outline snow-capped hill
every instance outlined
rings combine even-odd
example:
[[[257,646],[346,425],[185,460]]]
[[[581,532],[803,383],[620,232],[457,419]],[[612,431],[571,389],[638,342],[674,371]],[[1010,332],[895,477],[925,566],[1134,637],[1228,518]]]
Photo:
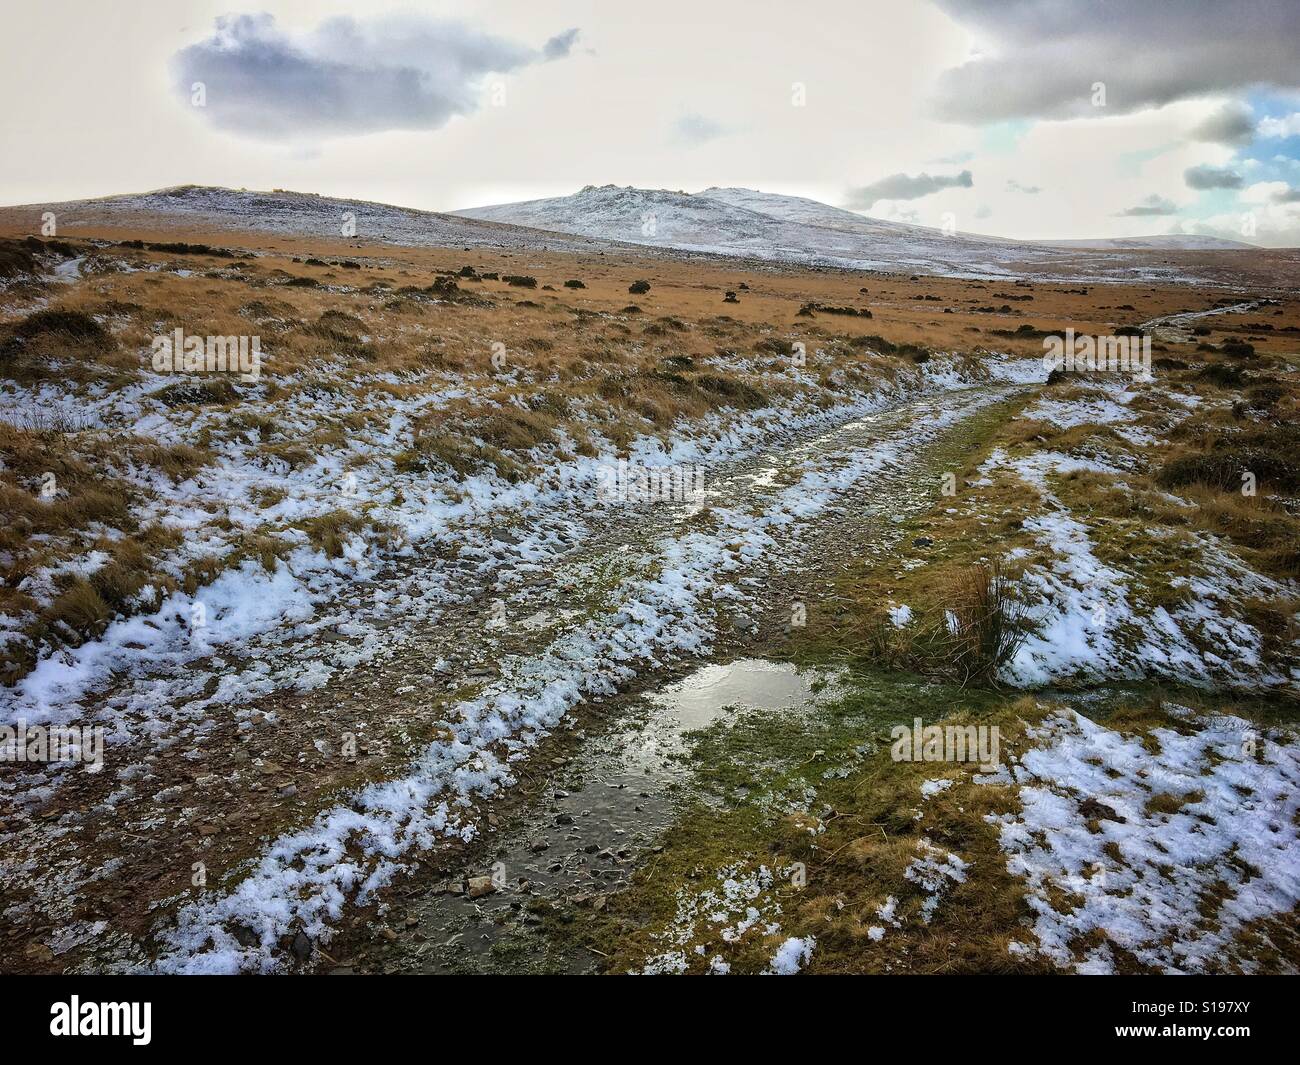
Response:
[[[42,212],[55,211],[61,231],[70,232],[84,226],[107,225],[283,233],[287,235],[383,242],[405,246],[447,246],[536,248],[586,250],[590,244],[463,217],[361,200],[349,200],[287,190],[255,191],[208,186],[180,185],[149,192],[51,204],[38,204],[0,209],[0,220],[33,220],[38,231]]]
[[[710,188],[698,193],[590,184],[572,195],[460,210],[456,215],[611,241],[629,242],[687,251],[827,267],[974,277],[1032,276],[1065,280],[1109,280],[1185,276],[1165,264],[1082,250],[1066,256],[1060,248],[975,235],[945,233],[925,227],[870,218],[809,199],[740,188]]]
[[[973,257],[963,237],[948,237],[935,230],[871,219],[809,200],[739,189],[711,189],[698,194],[607,185],[586,187],[571,195],[457,211],[461,216],[586,236],[596,239],[653,245],[658,247],[814,265],[872,269],[997,275],[1009,272],[983,252]],[[1024,246],[1006,245],[1018,253]]]
[[[763,192],[751,189],[710,187],[695,195],[790,222],[862,233],[885,234],[898,234],[923,228],[900,223],[871,218],[843,208],[838,208],[809,198]]]
[[[624,241],[658,246],[710,250],[779,240],[781,220],[722,202],[675,191],[588,185],[573,195],[476,208],[455,212],[459,216],[583,235],[598,239]]]

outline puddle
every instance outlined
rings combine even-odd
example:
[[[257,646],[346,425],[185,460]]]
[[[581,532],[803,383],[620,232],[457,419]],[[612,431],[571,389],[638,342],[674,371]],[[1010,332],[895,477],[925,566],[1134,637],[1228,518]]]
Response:
[[[799,673],[793,665],[758,659],[743,659],[724,665],[706,665],[682,680],[665,688],[649,697],[651,701],[675,717],[684,730],[703,728],[717,719],[726,708],[733,706],[776,711],[795,708],[813,697],[817,675],[810,671]]]
[[[674,823],[683,800],[690,796],[690,776],[681,759],[687,733],[708,726],[734,709],[787,712],[829,696],[834,689],[818,671],[800,672],[791,664],[746,658],[724,665],[707,665],[643,698],[627,713],[628,725],[587,741],[578,757],[555,772],[551,784],[520,823],[502,832],[486,868],[466,869],[466,876],[491,876],[494,889],[471,900],[458,882],[441,885],[406,905],[407,936],[383,952],[387,971],[447,973],[542,971],[583,972],[595,968],[600,958],[558,949],[535,931],[548,907],[603,906],[606,896],[624,886],[637,865],[652,854],[657,837]]]

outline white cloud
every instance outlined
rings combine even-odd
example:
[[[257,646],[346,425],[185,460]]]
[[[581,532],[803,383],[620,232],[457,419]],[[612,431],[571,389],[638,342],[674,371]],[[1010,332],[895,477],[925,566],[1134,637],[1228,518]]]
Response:
[[[1277,200],[1279,196],[1287,192],[1288,188],[1287,182],[1277,181],[1266,181],[1253,184],[1243,190],[1239,195],[1240,202],[1251,204],[1262,204]]]
[[[1278,117],[1266,117],[1260,121],[1257,131],[1260,136],[1266,138],[1282,138],[1300,135],[1300,112],[1296,112],[1289,115]]]

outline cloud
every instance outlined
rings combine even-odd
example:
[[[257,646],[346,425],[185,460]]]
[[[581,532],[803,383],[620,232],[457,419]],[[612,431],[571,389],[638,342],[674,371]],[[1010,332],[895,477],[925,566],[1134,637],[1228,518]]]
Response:
[[[1253,183],[1238,194],[1238,201],[1244,204],[1255,204],[1282,203],[1286,202],[1285,197],[1290,187],[1286,181],[1278,180],[1268,180]]]
[[[1114,3],[1107,0],[938,0],[939,5],[956,21],[968,27],[982,44],[979,55],[941,74],[934,105],[940,119],[976,124],[1018,118],[1099,117],[1157,107],[1181,99],[1266,85],[1284,89],[1300,87],[1300,65],[1295,62],[1294,41],[1300,37],[1300,5],[1290,0],[1169,0],[1163,3]],[[1105,106],[1094,106],[1093,85],[1099,82],[1105,85]]]
[[[1300,135],[1300,112],[1296,112],[1289,115],[1280,117],[1266,117],[1259,123],[1258,132],[1261,137],[1268,138],[1285,138]]]
[[[1300,248],[1300,215],[1292,205],[1267,205],[1245,212],[1232,212],[1184,223],[1184,231],[1205,233],[1269,247]]]
[[[1041,193],[1042,189],[1040,186],[1032,185],[1024,185],[1014,179],[1008,179],[1006,183],[1007,188],[1012,191],[1030,195]]]
[[[1255,125],[1251,109],[1239,103],[1231,102],[1226,104],[1195,127],[1190,134],[1193,140],[1215,143],[1232,146],[1243,146],[1251,142],[1255,133]]]
[[[547,41],[540,50],[474,29],[463,23],[419,16],[335,17],[303,32],[282,30],[270,14],[219,16],[212,37],[177,51],[171,62],[176,89],[189,103],[194,82],[203,82],[205,103],[194,109],[218,128],[265,139],[355,135],[389,130],[438,129],[454,116],[470,114],[479,106],[484,78],[567,57],[579,32],[570,28]]]
[[[690,113],[678,119],[673,128],[673,138],[677,143],[690,147],[696,147],[728,135],[733,131],[729,128],[698,114]]]
[[[922,173],[912,176],[902,173],[893,174],[869,185],[849,190],[846,206],[855,210],[868,210],[879,200],[911,200],[932,194],[945,189],[958,187],[969,188],[973,185],[971,170],[962,170],[959,174],[948,176]]]
[[[1281,204],[1300,203],[1300,188],[1290,186],[1284,189],[1276,191],[1271,198],[1272,202]]]
[[[1176,214],[1178,209],[1176,204],[1169,200],[1156,194],[1152,194],[1138,204],[1117,213],[1116,217],[1158,217]]]
[[[578,37],[580,32],[578,28],[571,28],[551,38],[543,45],[542,56],[546,62],[568,57],[574,44]]]
[[[974,158],[975,152],[968,150],[964,150],[953,153],[949,155],[926,160],[927,164],[934,165],[952,166],[964,164]]]
[[[1243,180],[1240,174],[1225,168],[1218,168],[1207,165],[1197,165],[1184,170],[1184,178],[1188,187],[1199,190],[1222,189],[1234,189],[1243,187]]]

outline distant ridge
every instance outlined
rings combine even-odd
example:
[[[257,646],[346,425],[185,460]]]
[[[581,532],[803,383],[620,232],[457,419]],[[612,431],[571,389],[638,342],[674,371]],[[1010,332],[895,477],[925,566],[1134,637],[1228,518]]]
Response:
[[[101,227],[118,229],[251,232],[393,245],[587,253],[601,252],[736,258],[802,267],[975,278],[1083,282],[1166,282],[1238,286],[1268,284],[1293,274],[1297,260],[1287,250],[1251,248],[1208,238],[1171,236],[1095,242],[1021,242],[974,234],[947,235],[936,229],[870,218],[810,199],[737,188],[711,187],[699,193],[590,185],[571,195],[443,213],[285,190],[263,191],[184,185],[137,194],[0,208],[0,227],[18,233],[39,233],[43,212],[57,213],[60,234]]]
[[[810,199],[739,188],[710,187],[698,193],[590,184],[572,195],[454,211],[454,215],[590,237],[715,254],[744,256],[814,266],[974,277],[1031,276],[1069,280],[1185,280],[1180,268],[1150,257],[1115,257],[1121,251],[1169,252],[1177,250],[1238,247],[1232,242],[1216,242],[1211,238],[1137,238],[1132,241],[1074,245],[1072,257],[1061,254],[1070,244],[1011,240],[973,234],[948,234],[926,227],[875,219]]]

